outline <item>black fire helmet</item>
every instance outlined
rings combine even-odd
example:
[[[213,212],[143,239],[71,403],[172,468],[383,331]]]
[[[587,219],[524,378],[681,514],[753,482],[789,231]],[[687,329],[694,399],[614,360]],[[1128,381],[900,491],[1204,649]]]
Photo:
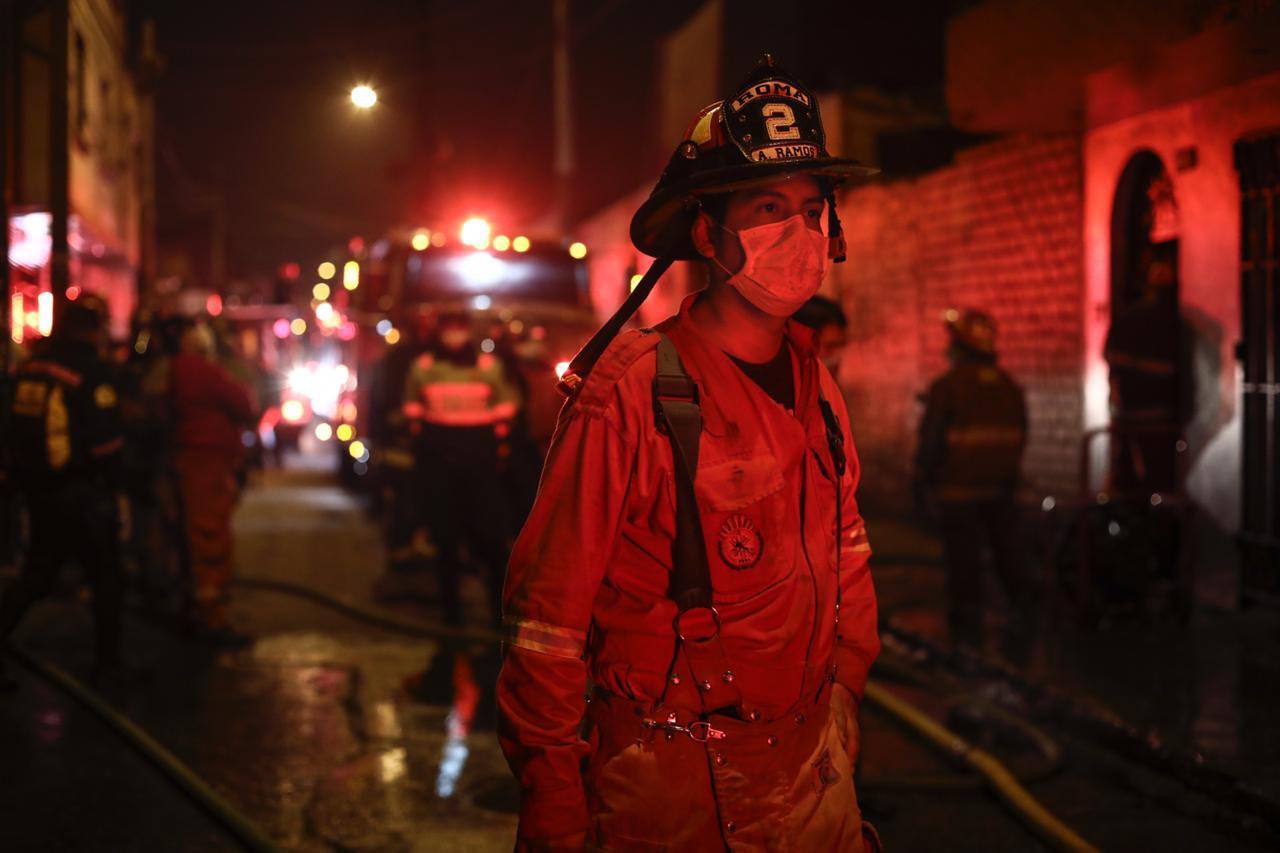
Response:
[[[700,196],[731,192],[769,183],[793,175],[813,175],[821,180],[828,204],[829,255],[838,262],[844,259],[844,241],[835,207],[835,189],[850,179],[866,179],[879,171],[850,158],[834,157],[828,152],[817,97],[774,62],[773,56],[766,53],[748,76],[727,97],[702,109],[675,151],[649,197],[633,217],[630,228],[631,240],[639,250],[657,258],[624,304],[574,358],[562,382],[562,390],[571,394],[673,261],[699,259],[689,232],[701,207]]]

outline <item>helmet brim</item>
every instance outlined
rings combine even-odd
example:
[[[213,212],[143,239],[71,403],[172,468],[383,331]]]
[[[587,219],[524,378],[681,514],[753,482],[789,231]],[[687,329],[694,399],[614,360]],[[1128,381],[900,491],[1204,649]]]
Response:
[[[827,178],[838,184],[867,179],[880,171],[849,158],[824,157],[810,160],[769,163],[743,163],[699,173],[678,184],[656,190],[637,211],[631,222],[630,233],[632,241],[639,250],[654,257],[669,255],[679,260],[695,260],[701,257],[692,244],[690,231],[699,209],[697,196],[733,192],[772,183],[787,177],[802,175]]]

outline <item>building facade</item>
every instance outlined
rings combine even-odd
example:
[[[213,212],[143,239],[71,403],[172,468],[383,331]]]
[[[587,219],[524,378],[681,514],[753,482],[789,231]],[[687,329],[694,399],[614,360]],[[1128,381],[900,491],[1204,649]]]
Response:
[[[950,28],[947,91],[952,120],[965,131],[999,134],[999,140],[963,151],[952,164],[920,178],[866,185],[843,194],[851,258],[828,283],[847,306],[854,342],[842,373],[867,474],[863,487],[871,501],[890,508],[908,506],[907,467],[921,408],[902,391],[922,390],[943,365],[942,311],[949,307],[980,307],[996,316],[1002,362],[1027,389],[1031,419],[1024,497],[1027,503],[1093,500],[1104,488],[1113,397],[1106,351],[1113,319],[1136,301],[1155,263],[1170,267],[1177,311],[1144,338],[1178,342],[1177,378],[1184,485],[1201,521],[1197,541],[1222,544],[1216,553],[1241,554],[1245,574],[1261,572],[1273,588],[1280,573],[1280,424],[1277,420],[1278,230],[1275,205],[1280,141],[1280,10],[1276,3],[1082,3],[1071,6],[1072,21],[1060,20],[1065,7],[1014,0],[990,0],[957,16]]]
[[[10,163],[10,333],[15,342],[49,332],[53,301],[95,292],[107,302],[113,334],[124,335],[140,289],[151,278],[154,253],[154,110],[149,86],[158,68],[152,27],[129,4],[104,0],[58,0],[26,11],[23,4],[11,4],[18,55],[5,67],[9,92]]]
[[[918,396],[945,367],[943,313],[949,308],[980,308],[995,315],[1002,363],[1027,390],[1031,425],[1022,498],[1028,506],[1064,506],[1095,499],[1105,488],[1113,401],[1106,345],[1113,318],[1133,303],[1154,262],[1170,266],[1177,309],[1168,328],[1151,329],[1151,339],[1177,340],[1182,480],[1203,524],[1197,541],[1221,544],[1218,553],[1243,554],[1243,568],[1280,579],[1280,264],[1275,257],[1280,240],[1280,189],[1280,3],[1263,0],[1148,0],[1054,4],[1024,0],[986,0],[953,17],[948,27],[946,97],[950,122],[957,131],[985,137],[940,167],[911,177],[879,179],[841,192],[840,207],[849,243],[848,262],[833,268],[823,289],[846,307],[851,343],[838,376],[847,394],[864,473],[860,494],[868,508],[885,514],[911,510],[911,463],[921,408]],[[648,185],[582,223],[590,247],[596,308],[610,311],[625,295],[626,282],[649,262],[626,242],[626,223]],[[657,321],[700,277],[687,269],[661,285],[641,321]],[[832,150],[844,153],[840,132],[858,113],[837,94],[823,103]]]

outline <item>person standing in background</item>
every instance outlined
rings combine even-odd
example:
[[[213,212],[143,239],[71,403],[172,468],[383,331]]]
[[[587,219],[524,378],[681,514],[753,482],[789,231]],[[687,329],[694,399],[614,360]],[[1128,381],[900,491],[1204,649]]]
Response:
[[[51,592],[64,561],[70,556],[80,563],[93,588],[93,610],[96,635],[94,675],[101,676],[123,668],[120,663],[121,571],[120,535],[123,481],[121,459],[124,441],[119,422],[117,391],[110,371],[100,354],[104,341],[104,305],[86,295],[78,302],[64,302],[51,335],[15,373],[9,433],[4,440],[13,463],[14,478],[27,506],[30,524],[29,556],[17,581],[7,587],[0,602],[0,644],[6,642],[31,605]],[[0,666],[0,686],[14,686]]]
[[[500,626],[502,582],[509,542],[507,497],[501,477],[499,449],[519,411],[521,396],[509,379],[503,364],[494,354],[481,352],[467,314],[453,311],[442,316],[427,350],[415,361],[406,380],[402,410],[415,436],[416,469],[423,492],[429,532],[438,550],[437,564],[442,614],[447,625],[460,628],[464,622],[459,583],[466,569],[462,549],[484,573],[492,627]],[[408,684],[411,693],[424,701],[447,701],[451,696],[456,665],[463,655],[460,649],[446,645],[432,662],[431,667]]]
[[[250,639],[232,629],[228,616],[229,588],[233,572],[233,539],[231,521],[237,494],[236,478],[244,451],[241,431],[254,422],[255,406],[250,390],[215,362],[214,338],[206,326],[193,325],[182,336],[179,354],[172,360],[169,389],[174,413],[174,465],[180,486],[192,573],[191,626],[200,639],[219,645],[242,646]]]
[[[988,548],[1018,621],[1026,620],[1030,606],[1015,495],[1027,433],[1027,413],[1023,390],[997,363],[995,321],[981,311],[952,309],[946,313],[946,327],[951,340],[947,355],[952,367],[932,384],[926,396],[915,463],[917,483],[936,501],[941,515],[947,570],[948,618],[953,640],[980,646],[983,636],[982,564],[984,548]]]
[[[840,366],[847,344],[847,330],[848,322],[840,306],[836,301],[820,295],[812,296],[791,318],[814,331],[816,336],[817,354],[832,376],[838,380]]]

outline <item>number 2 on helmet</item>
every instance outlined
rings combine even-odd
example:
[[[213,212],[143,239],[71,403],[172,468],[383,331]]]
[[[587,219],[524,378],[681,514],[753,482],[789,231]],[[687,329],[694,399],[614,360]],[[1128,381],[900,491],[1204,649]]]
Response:
[[[765,125],[768,137],[773,141],[784,141],[801,139],[801,135],[796,123],[792,107],[782,103],[764,105],[762,115],[766,118]]]

